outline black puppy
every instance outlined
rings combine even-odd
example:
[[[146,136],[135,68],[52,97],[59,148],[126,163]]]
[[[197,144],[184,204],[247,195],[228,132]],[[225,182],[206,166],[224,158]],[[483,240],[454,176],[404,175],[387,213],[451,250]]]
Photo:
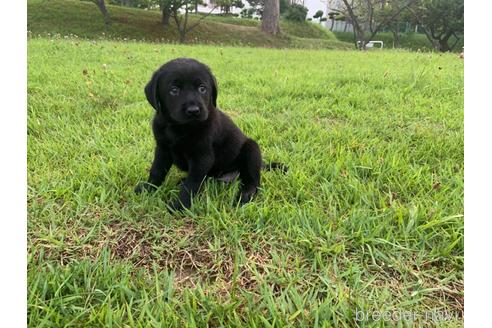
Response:
[[[178,200],[170,204],[171,208],[177,210],[190,207],[192,195],[197,193],[206,176],[227,180],[239,175],[241,186],[239,198],[241,205],[250,201],[260,185],[260,171],[262,167],[261,153],[257,143],[243,134],[227,115],[220,111],[216,104],[218,90],[216,80],[207,66],[193,59],[185,58],[178,58],[163,65],[155,72],[145,88],[145,93],[149,102],[156,110],[152,127],[156,142],[155,155],[148,180],[137,185],[135,192],[150,191],[161,185],[172,164],[189,173],[182,184]],[[273,162],[269,168],[279,166]]]

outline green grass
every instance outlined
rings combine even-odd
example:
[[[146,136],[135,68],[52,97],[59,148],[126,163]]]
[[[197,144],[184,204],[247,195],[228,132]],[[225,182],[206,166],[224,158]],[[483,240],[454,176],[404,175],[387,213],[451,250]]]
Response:
[[[28,0],[28,30],[34,35],[60,34],[64,36],[74,34],[82,38],[97,39],[118,39],[141,40],[156,42],[177,43],[179,39],[179,33],[173,22],[165,30],[161,24],[161,13],[156,10],[145,10],[107,5],[112,21],[111,27],[106,28],[101,14],[95,3],[67,0]],[[353,49],[352,44],[338,41],[332,33],[308,22],[303,23],[281,22],[281,28],[283,32],[280,36],[274,37],[261,32],[258,20],[215,16],[209,16],[187,35],[187,43],[227,45],[258,47],[289,48],[295,47],[338,49]],[[199,17],[190,14],[190,24],[194,23]]]
[[[455,55],[393,51],[364,53],[352,51],[287,50],[146,44],[139,42],[91,41],[33,38],[28,41],[28,318],[29,327],[331,327],[381,327],[384,323],[375,321],[355,322],[356,311],[411,311],[420,315],[413,326],[434,325],[423,317],[426,311],[438,310],[456,313],[463,310],[463,62]],[[178,193],[177,182],[184,174],[173,168],[160,190],[154,194],[134,195],[133,186],[145,179],[152,159],[153,139],[149,125],[153,112],[142,91],[153,70],[167,60],[182,56],[194,57],[210,65],[219,82],[218,104],[248,135],[258,141],[265,159],[284,162],[290,169],[288,173],[263,172],[261,190],[253,202],[241,208],[233,202],[238,187],[207,181],[190,211],[179,215],[169,215],[164,205]],[[441,326],[463,326],[462,316],[437,324]]]
[[[418,33],[401,33],[400,38],[400,44],[399,48],[416,51],[418,50],[423,51],[435,51],[432,45],[424,34]],[[395,48],[394,39],[394,35],[390,32],[383,32],[378,34],[372,39],[383,41],[385,45],[385,48]],[[351,32],[333,32],[338,40],[349,43],[354,43],[354,34]],[[463,36],[458,42],[452,51],[459,52],[463,51],[464,41]],[[455,43],[456,39],[454,37],[450,39],[449,45],[451,46]]]

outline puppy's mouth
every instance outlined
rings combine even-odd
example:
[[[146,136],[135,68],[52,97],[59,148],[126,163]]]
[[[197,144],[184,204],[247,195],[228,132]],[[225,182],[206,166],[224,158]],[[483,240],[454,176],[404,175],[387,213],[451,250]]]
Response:
[[[200,115],[200,116],[189,118],[183,123],[188,124],[190,124],[203,122],[207,120],[208,116],[209,115]]]

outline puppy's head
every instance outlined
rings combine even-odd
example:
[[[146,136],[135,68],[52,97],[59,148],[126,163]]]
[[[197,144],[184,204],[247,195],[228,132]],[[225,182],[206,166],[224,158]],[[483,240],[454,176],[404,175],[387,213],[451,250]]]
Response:
[[[179,58],[168,62],[162,66],[155,72],[145,88],[145,93],[149,102],[158,112],[163,114],[168,119],[178,124],[184,124],[203,121],[207,120],[210,112],[216,108],[217,91],[217,83],[209,68],[205,65],[193,59],[185,58]]]

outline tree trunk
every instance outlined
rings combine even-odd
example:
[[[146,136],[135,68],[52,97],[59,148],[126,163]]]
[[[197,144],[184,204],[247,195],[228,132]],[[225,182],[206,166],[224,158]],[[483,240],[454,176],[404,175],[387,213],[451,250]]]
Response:
[[[356,49],[362,50],[366,50],[366,43],[364,35],[364,29],[362,28],[357,20],[357,16],[355,15],[351,4],[348,3],[348,0],[343,0],[343,2],[347,10],[348,14],[350,18],[349,20],[353,27],[355,43]]]
[[[422,18],[414,11],[410,9],[410,11],[415,18],[429,41],[432,45],[435,50],[437,51],[441,51],[441,46],[439,41],[434,38],[434,36],[433,31],[430,31],[428,27],[424,24],[423,23]]]
[[[103,15],[105,24],[107,26],[109,26],[111,23],[108,11],[107,11],[104,0],[97,0],[96,3],[96,4],[100,10]]]
[[[393,44],[394,48],[399,48],[400,46],[400,35],[398,25],[396,28],[392,30],[393,38]]]
[[[264,0],[264,8],[262,18],[262,23],[261,28],[263,32],[268,33],[274,35],[280,33],[279,22],[280,11],[279,10],[279,0]]]
[[[184,8],[184,19],[180,22],[178,18],[178,14],[179,14],[177,10],[173,12],[173,16],[176,22],[178,28],[179,34],[179,42],[183,44],[186,42],[186,36],[190,29],[188,29],[188,15],[189,13],[192,9],[191,5],[186,4]]]
[[[186,42],[186,32],[184,30],[180,30],[179,32],[180,36],[179,41],[182,45],[183,44]]]
[[[162,12],[162,24],[165,29],[168,25],[169,27],[171,13],[170,8],[167,6],[165,6],[161,8]]]
[[[350,20],[349,20],[353,30],[355,47],[359,50],[366,50],[366,46],[367,42],[365,39],[365,33],[364,31],[357,22]]]
[[[400,46],[400,36],[398,30],[394,30],[393,32],[394,42],[394,48],[399,48]]]
[[[362,50],[366,50],[366,47],[367,41],[365,40],[364,31],[362,31],[354,26],[354,31],[356,38],[356,45],[357,49]]]
[[[447,52],[450,51],[450,48],[448,44],[448,39],[441,39],[443,40],[439,40],[439,51],[443,52]]]
[[[425,35],[436,51],[441,51],[441,46],[439,41],[434,38],[432,34],[425,25],[421,25]]]
[[[453,34],[456,39],[453,45],[451,46],[450,47],[450,51],[453,51],[458,43],[459,42],[459,38],[454,32]]]
[[[449,40],[453,33],[451,32],[449,32],[445,34],[443,38],[438,40],[439,44],[439,50],[442,52],[447,52],[451,50],[450,46],[449,45]]]
[[[393,28],[394,43],[394,47],[397,48],[401,47],[400,46],[400,32],[399,34],[400,28],[400,23],[401,22],[397,21],[395,26]]]

